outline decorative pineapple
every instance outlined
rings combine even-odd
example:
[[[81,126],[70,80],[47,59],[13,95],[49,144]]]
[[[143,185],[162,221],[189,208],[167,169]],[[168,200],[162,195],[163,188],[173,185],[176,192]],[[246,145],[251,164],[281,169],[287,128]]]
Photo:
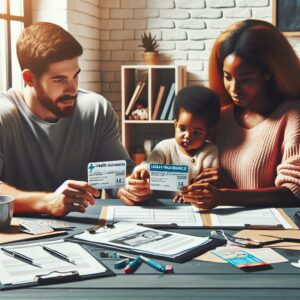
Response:
[[[156,38],[156,35],[152,36],[150,32],[148,35],[145,31],[141,36],[142,45],[139,45],[139,47],[143,47],[144,49],[143,57],[144,59],[144,63],[147,64],[157,64],[158,62],[158,52],[156,49],[158,46]]]

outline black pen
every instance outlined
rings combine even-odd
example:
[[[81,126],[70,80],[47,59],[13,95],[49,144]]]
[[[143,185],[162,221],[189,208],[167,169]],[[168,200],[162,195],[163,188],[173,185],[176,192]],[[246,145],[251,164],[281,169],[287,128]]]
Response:
[[[62,260],[69,262],[69,263],[76,264],[74,260],[71,259],[66,255],[58,251],[53,249],[46,246],[42,246],[43,249],[52,255]]]
[[[27,256],[13,250],[9,250],[5,248],[1,248],[2,251],[6,254],[19,260],[31,265],[41,268],[42,266],[34,261],[33,259]]]
[[[155,229],[177,229],[180,227],[175,223],[165,224],[149,223],[150,224],[144,223],[137,223],[137,225],[148,227]]]

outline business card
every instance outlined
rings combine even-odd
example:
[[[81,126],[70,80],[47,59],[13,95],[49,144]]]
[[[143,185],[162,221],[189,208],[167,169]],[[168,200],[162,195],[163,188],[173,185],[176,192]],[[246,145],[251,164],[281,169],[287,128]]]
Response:
[[[170,191],[178,191],[182,188],[188,185],[188,165],[182,165],[160,164],[150,164],[150,186],[151,190]]]
[[[87,169],[88,171],[88,182],[92,185],[98,189],[110,189],[124,187],[126,178],[126,160],[119,160],[117,161],[93,162],[88,163]]]
[[[232,265],[239,268],[240,269],[246,268],[263,267],[269,266],[270,265],[266,262],[257,257],[242,249],[239,249],[227,247],[223,247],[212,251],[210,252],[217,256],[223,259]]]

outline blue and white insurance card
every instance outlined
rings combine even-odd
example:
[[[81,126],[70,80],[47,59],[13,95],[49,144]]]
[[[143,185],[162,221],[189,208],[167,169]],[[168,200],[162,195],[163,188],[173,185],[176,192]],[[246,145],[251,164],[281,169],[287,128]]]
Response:
[[[182,188],[188,185],[188,165],[182,165],[160,164],[150,164],[150,186],[151,190],[170,191],[178,191]]]
[[[88,163],[88,182],[96,188],[99,189],[110,189],[124,187],[126,178],[126,160],[119,160],[117,161],[93,162]]]

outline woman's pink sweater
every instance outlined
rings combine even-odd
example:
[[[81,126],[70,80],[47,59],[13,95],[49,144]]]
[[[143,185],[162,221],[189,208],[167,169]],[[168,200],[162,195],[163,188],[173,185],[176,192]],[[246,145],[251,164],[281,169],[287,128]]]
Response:
[[[242,128],[235,119],[233,112],[233,105],[226,106],[222,111],[221,119],[217,128],[217,145],[220,157],[220,165],[223,176],[224,182],[230,182],[227,187],[236,187],[242,189],[253,189],[284,186],[288,188],[300,199],[300,100],[284,100],[270,116],[262,122],[253,128],[249,129]]]

